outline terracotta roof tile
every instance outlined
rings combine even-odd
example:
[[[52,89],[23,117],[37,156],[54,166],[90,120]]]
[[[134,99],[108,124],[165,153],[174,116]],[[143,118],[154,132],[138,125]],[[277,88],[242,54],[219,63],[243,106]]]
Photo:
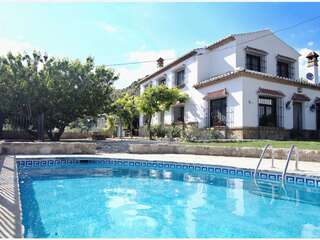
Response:
[[[280,91],[272,90],[271,89],[259,88],[260,89],[256,92],[259,94],[271,95],[272,96],[283,97],[286,95],[284,94]]]
[[[304,94],[298,93],[294,93],[291,99],[295,101],[310,101],[310,98]]]
[[[246,77],[272,82],[299,87],[303,87],[316,90],[320,90],[320,85],[316,85],[316,84],[304,81],[298,80],[294,80],[269,74],[243,69],[240,69],[236,70],[225,73],[218,75],[213,76],[210,78],[206,80],[202,81],[198,83],[193,86],[194,88],[198,89],[206,87],[225,81],[233,79],[239,77]]]
[[[223,89],[208,93],[208,94],[203,98],[207,100],[210,99],[216,99],[223,98],[227,96],[227,92],[225,88]]]

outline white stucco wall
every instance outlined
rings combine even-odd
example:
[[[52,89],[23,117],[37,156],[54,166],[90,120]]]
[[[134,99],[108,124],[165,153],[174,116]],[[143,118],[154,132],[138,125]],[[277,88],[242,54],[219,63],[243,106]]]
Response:
[[[284,104],[288,101],[290,101],[293,94],[298,92],[296,87],[287,85],[249,78],[243,78],[243,111],[245,112],[244,117],[244,127],[258,127],[258,97],[257,92],[259,87],[273,90],[280,91],[285,94],[284,100]],[[312,101],[303,103],[303,129],[312,130],[316,130],[316,113],[310,111],[310,106],[313,102],[316,97],[320,97],[320,91],[315,90],[306,88],[302,88],[302,93],[309,97]],[[284,129],[293,129],[293,108],[291,103],[290,109],[286,109],[284,105]]]
[[[197,56],[198,62],[198,81],[208,80],[210,77],[232,71],[236,68],[236,41],[231,42],[211,51],[208,50],[201,55]]]
[[[299,65],[298,60],[299,56],[300,56],[298,52],[289,46],[276,36],[268,30],[264,30],[266,31],[261,31],[256,33],[252,33],[236,35],[236,42],[237,46],[236,55],[236,62],[237,67],[246,68],[246,59],[245,54],[246,56],[245,48],[248,47],[259,49],[264,51],[268,53],[266,57],[266,73],[274,75],[277,75],[277,58],[276,60],[277,55],[280,55],[295,59],[294,68],[295,69],[294,78],[297,79],[299,78]]]

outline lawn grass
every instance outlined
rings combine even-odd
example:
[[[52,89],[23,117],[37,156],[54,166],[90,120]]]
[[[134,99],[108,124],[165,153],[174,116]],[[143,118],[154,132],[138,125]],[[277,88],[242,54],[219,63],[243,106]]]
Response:
[[[270,144],[275,148],[290,148],[292,144],[296,145],[299,149],[305,149],[320,150],[320,141],[285,141],[265,140],[244,141],[246,140],[242,141],[228,142],[202,142],[204,143],[196,142],[184,142],[184,144],[194,145],[209,146],[223,146],[244,147],[254,147],[263,148],[266,144]]]

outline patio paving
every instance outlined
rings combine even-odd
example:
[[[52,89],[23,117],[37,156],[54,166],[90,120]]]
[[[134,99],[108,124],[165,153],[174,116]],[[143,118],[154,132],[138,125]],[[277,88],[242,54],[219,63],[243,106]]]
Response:
[[[0,156],[0,238],[6,238],[21,237],[21,217],[19,207],[18,194],[19,194],[17,186],[16,177],[15,165],[12,157],[6,156]]]

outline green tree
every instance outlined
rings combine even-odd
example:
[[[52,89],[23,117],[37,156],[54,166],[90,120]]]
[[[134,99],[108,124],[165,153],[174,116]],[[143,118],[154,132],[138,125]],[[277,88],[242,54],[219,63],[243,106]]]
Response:
[[[96,117],[98,114],[110,111],[111,99],[111,94],[113,91],[113,83],[118,77],[112,70],[104,66],[95,66],[93,58],[88,57],[83,64],[78,60],[61,59],[57,58],[49,57],[38,52],[34,52],[30,55],[26,54],[22,55],[20,54],[14,55],[10,53],[7,56],[0,58],[0,129],[2,129],[3,119],[10,118],[10,116],[19,114],[32,117],[44,116],[45,125],[45,129],[48,135],[51,140],[59,140],[66,126],[79,118],[92,117]]]
[[[111,99],[111,94],[113,90],[112,85],[117,78],[113,71],[103,66],[95,66],[92,58],[87,58],[86,62],[82,63],[78,60],[71,61],[67,59],[57,59],[44,68],[44,75],[47,75],[49,93],[47,105],[49,106],[45,116],[46,130],[48,135],[51,140],[59,140],[64,131],[65,127],[70,123],[79,118],[83,118],[88,116],[92,117],[96,117],[100,114],[110,111]]]
[[[10,52],[4,57],[0,57],[0,100],[1,104],[0,109],[0,133],[2,130],[4,119],[10,119],[14,116],[22,116],[26,120],[31,123],[32,116],[37,116],[45,110],[45,105],[47,94],[45,82],[41,81],[39,73],[41,65],[47,60],[47,57],[43,57],[36,52],[31,55],[26,54],[22,55],[20,54],[14,55]],[[35,126],[23,124],[23,126],[28,132],[32,134]]]
[[[163,112],[169,110],[171,106],[178,102],[182,103],[189,99],[187,95],[177,88],[169,88],[164,85],[160,85],[155,87],[150,86],[137,98],[137,102],[138,110],[143,114],[146,119],[147,125],[147,130],[149,134],[149,138],[152,139],[151,126],[152,117],[155,113],[159,112]]]
[[[114,109],[115,113],[119,118],[119,120],[123,123],[127,125],[130,131],[130,137],[132,137],[133,131],[133,122],[136,117],[138,117],[139,113],[137,107],[136,101],[136,97],[132,96],[127,93],[121,97],[116,100],[114,104]]]

